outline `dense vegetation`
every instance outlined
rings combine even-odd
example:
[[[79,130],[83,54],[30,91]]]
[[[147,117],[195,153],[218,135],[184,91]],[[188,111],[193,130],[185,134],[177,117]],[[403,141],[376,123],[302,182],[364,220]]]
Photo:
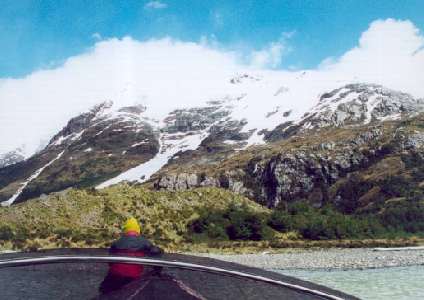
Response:
[[[405,191],[393,196],[400,196],[388,201],[374,212],[347,214],[340,212],[337,207],[327,205],[321,208],[315,208],[304,201],[294,203],[271,211],[252,201],[226,190],[215,188],[203,188],[179,192],[151,191],[139,186],[131,186],[124,184],[99,191],[95,190],[70,190],[6,208],[0,208],[0,249],[31,249],[55,247],[107,247],[111,241],[119,236],[122,222],[129,216],[134,216],[141,221],[143,234],[167,250],[202,251],[212,248],[226,247],[237,251],[253,243],[267,247],[302,247],[315,244],[313,241],[348,240],[350,246],[364,246],[361,241],[365,239],[397,238],[413,235],[420,236],[424,231],[424,205],[418,192]],[[394,179],[389,179],[387,187],[394,187]],[[351,242],[356,240],[361,243],[353,245]]]
[[[84,190],[72,189],[8,207],[0,207],[0,249],[27,249],[55,247],[108,247],[113,239],[117,238],[121,231],[121,227],[126,218],[133,216],[140,220],[143,234],[156,243],[168,250],[182,249],[189,226],[191,221],[199,218],[203,211],[217,211],[224,210],[230,205],[242,206],[255,214],[261,214],[269,211],[258,204],[244,197],[223,189],[211,188],[202,188],[194,190],[177,192],[159,191],[151,191],[139,186],[131,186],[123,184],[101,190],[89,189]]]
[[[189,234],[199,234],[211,239],[226,240],[253,240],[257,241],[272,238],[272,231],[267,225],[267,221],[269,218],[269,213],[254,212],[245,204],[239,205],[233,202],[227,208],[213,211],[201,210],[199,218],[193,220],[189,226],[190,228]]]
[[[412,198],[388,204],[386,208],[376,215],[346,215],[339,212],[330,206],[318,209],[311,206],[304,202],[300,202],[290,205],[285,209],[274,210],[271,214],[257,213],[244,206],[231,205],[226,209],[212,212],[202,211],[199,217],[190,224],[190,233],[205,235],[210,239],[237,240],[264,240],[272,238],[273,230],[284,233],[297,232],[303,239],[316,240],[386,238],[395,237],[424,233],[424,203]]]

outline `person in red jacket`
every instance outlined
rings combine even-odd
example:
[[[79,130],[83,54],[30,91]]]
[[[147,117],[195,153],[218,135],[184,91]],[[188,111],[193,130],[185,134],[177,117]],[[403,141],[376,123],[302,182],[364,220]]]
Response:
[[[151,256],[156,256],[164,253],[161,249],[155,246],[148,240],[140,235],[140,226],[135,218],[130,218],[124,224],[122,236],[111,245],[109,252],[112,255],[117,255],[137,257],[142,257],[146,255]],[[118,263],[111,263],[109,266],[109,270],[107,275],[101,284],[99,290],[103,294],[119,289],[123,286],[135,280],[140,279],[145,268],[141,265]]]

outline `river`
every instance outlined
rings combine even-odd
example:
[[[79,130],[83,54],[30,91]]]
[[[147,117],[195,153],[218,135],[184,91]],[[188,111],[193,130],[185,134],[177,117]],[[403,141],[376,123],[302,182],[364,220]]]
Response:
[[[296,277],[313,282],[325,285],[358,297],[362,299],[370,299],[374,300],[381,299],[388,299],[392,300],[403,299],[424,299],[424,266],[410,266],[408,267],[396,267],[358,270],[359,269],[341,270],[314,270],[310,271],[306,270],[273,270],[283,274]]]

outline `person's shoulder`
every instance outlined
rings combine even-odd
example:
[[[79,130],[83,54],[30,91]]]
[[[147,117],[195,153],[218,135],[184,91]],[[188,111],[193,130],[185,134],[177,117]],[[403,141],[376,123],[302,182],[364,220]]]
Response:
[[[119,246],[123,241],[123,236],[120,237],[112,242],[111,246],[110,247],[111,249],[119,247]]]
[[[137,246],[140,248],[150,248],[152,245],[152,243],[144,236],[141,235],[137,237]]]
[[[125,249],[134,248],[135,245],[133,245],[138,243],[137,237],[122,235],[121,237],[113,242],[111,248],[114,249]]]
[[[118,250],[118,251],[123,249],[126,250],[148,250],[151,246],[152,248],[152,243],[146,238],[142,236],[135,236],[129,235],[131,236],[122,235],[120,238],[112,243],[111,248],[113,250]]]

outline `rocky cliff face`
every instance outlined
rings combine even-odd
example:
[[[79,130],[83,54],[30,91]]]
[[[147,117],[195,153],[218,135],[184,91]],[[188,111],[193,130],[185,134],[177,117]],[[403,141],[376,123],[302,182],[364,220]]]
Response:
[[[407,176],[411,172],[415,172],[419,166],[412,163],[407,167],[403,161],[422,161],[424,154],[423,131],[416,131],[408,122],[392,121],[385,124],[365,126],[354,129],[326,130],[322,135],[305,137],[299,144],[300,137],[289,139],[277,145],[270,145],[247,156],[241,153],[230,158],[215,169],[200,166],[190,167],[195,173],[179,172],[159,176],[154,183],[155,189],[181,190],[203,186],[213,186],[225,188],[244,195],[270,207],[277,207],[295,201],[307,201],[319,208],[327,203],[332,203],[346,211],[349,202],[356,202],[355,209],[372,205],[372,201],[380,201],[390,196],[378,192],[364,203],[359,203],[361,197],[372,191],[381,190],[381,185],[385,184],[387,179],[396,175]],[[424,116],[414,118],[414,125],[424,126]],[[346,188],[353,183],[352,192],[348,193]],[[422,184],[418,179],[415,184]]]

